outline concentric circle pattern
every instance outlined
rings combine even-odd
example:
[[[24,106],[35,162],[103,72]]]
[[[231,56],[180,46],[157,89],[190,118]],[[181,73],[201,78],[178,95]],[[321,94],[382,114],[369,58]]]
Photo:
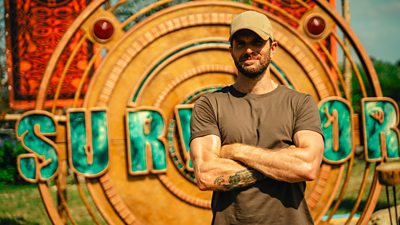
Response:
[[[108,149],[109,153],[107,168],[99,174],[81,179],[86,174],[80,174],[75,181],[78,189],[87,188],[90,195],[81,195],[83,201],[93,200],[96,207],[86,206],[90,212],[98,210],[105,221],[112,224],[208,224],[211,220],[211,192],[202,192],[197,188],[190,159],[188,137],[191,109],[198,97],[235,82],[236,70],[229,51],[230,44],[228,40],[229,26],[235,15],[246,10],[255,10],[265,14],[271,19],[275,38],[279,45],[278,52],[274,55],[271,70],[275,81],[290,88],[310,94],[316,102],[325,103],[325,99],[348,99],[349,95],[344,87],[343,75],[337,63],[337,46],[355,66],[354,60],[343,47],[342,40],[335,34],[335,29],[340,29],[351,42],[359,60],[363,62],[363,70],[353,66],[363,97],[382,95],[379,83],[366,53],[349,27],[324,1],[295,1],[290,9],[281,3],[264,1],[253,1],[249,4],[225,1],[150,1],[146,3],[134,3],[127,1],[94,0],[76,20],[55,50],[42,82],[36,109],[45,109],[44,102],[53,100],[52,114],[63,112],[57,105],[57,93],[53,99],[47,99],[46,90],[51,88],[52,72],[61,53],[76,32],[83,33],[81,43],[89,42],[93,53],[76,91],[74,103],[68,108],[78,108],[82,111],[101,111],[107,114]],[[335,212],[347,187],[340,181],[348,179],[354,157],[350,156],[336,164],[324,159],[318,179],[307,184],[306,198],[316,224],[320,222],[331,206]],[[60,214],[55,210],[48,184],[40,183],[39,187],[52,220],[55,224],[61,220]],[[376,194],[381,190],[379,185],[375,181],[368,183],[373,190],[368,197],[368,204],[361,219],[361,223],[370,216],[369,209],[376,205]],[[71,139],[57,141],[57,146],[64,151]],[[145,137],[143,148],[138,150],[138,137]],[[88,79],[90,84],[86,92],[82,91],[83,82]],[[89,135],[86,143],[91,143],[93,137]],[[131,7],[131,14],[126,13],[127,6]],[[85,147],[86,154],[91,154],[90,149]],[[304,29],[310,33],[319,38],[311,37]],[[64,200],[64,206],[68,208],[68,202]],[[347,103],[339,106],[347,107]]]

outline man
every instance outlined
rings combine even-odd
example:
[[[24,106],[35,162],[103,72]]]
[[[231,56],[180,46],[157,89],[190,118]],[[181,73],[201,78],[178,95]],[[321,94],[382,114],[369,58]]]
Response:
[[[213,216],[212,224],[260,224],[299,225],[314,224],[304,198],[305,182],[316,179],[322,158],[323,142],[318,111],[315,103],[310,95],[300,93],[277,84],[272,80],[269,68],[272,56],[279,45],[274,41],[270,22],[265,15],[252,11],[247,11],[235,17],[232,22],[230,30],[230,52],[238,71],[237,79],[233,85],[225,87],[219,91],[204,96],[196,102],[191,119],[191,137],[190,148],[198,187],[202,190],[213,190],[212,206]]]

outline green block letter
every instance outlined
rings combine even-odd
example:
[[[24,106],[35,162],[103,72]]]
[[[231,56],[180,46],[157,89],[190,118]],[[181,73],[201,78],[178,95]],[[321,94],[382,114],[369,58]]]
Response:
[[[161,173],[166,171],[166,151],[164,135],[165,133],[165,125],[164,120],[161,114],[158,110],[140,108],[142,109],[135,109],[127,110],[127,114],[126,116],[127,120],[128,152],[129,172],[131,175],[148,174],[149,172],[156,173]]]
[[[320,113],[322,130],[325,138],[324,147],[324,160],[329,163],[338,164],[342,163],[348,159],[351,155],[353,151],[352,116],[350,105],[347,101],[341,98],[327,98],[322,100],[319,104],[319,111]]]
[[[19,171],[22,177],[29,182],[46,181],[50,180],[56,175],[58,168],[58,151],[54,142],[46,136],[55,136],[56,132],[56,123],[51,114],[45,111],[32,111],[22,115],[21,119],[17,122],[16,131],[18,140],[20,140],[23,147],[30,153],[22,154],[18,157],[18,163]]]
[[[109,142],[107,122],[107,111],[104,109],[94,109],[89,112],[85,109],[72,109],[67,112],[68,123],[67,124],[69,140],[68,147],[70,165],[75,172],[86,177],[96,177],[102,175],[104,171],[108,168],[109,162]]]
[[[192,111],[193,105],[177,105],[175,109],[175,115],[177,123],[177,127],[180,138],[181,147],[182,147],[184,155],[184,158],[186,162],[186,167],[189,171],[193,171],[193,167],[191,158],[189,153],[190,149],[189,143],[190,139],[190,122]]]
[[[364,143],[366,160],[370,162],[380,161],[383,159],[399,159],[399,132],[397,128],[398,124],[399,113],[397,104],[392,99],[384,97],[384,98],[370,98],[362,98],[362,107],[364,131]]]

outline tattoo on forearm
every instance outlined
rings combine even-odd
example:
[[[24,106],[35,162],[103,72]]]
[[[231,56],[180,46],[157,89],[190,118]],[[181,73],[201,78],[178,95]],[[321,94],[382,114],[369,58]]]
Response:
[[[214,184],[219,185],[223,185],[221,184],[225,181],[224,180],[223,176],[220,176],[216,178],[214,182]]]
[[[214,184],[221,186],[226,190],[231,190],[235,188],[243,187],[253,183],[265,177],[262,174],[257,171],[249,169],[245,169],[247,170],[242,170],[237,172],[233,175],[229,176],[227,181],[225,180],[223,176],[220,176],[215,179]]]

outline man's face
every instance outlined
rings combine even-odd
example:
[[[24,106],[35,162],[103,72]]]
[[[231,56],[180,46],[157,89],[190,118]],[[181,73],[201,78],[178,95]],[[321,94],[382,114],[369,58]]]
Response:
[[[241,30],[236,33],[232,40],[232,45],[230,51],[236,66],[239,72],[245,76],[249,78],[256,78],[263,74],[268,67],[271,61],[271,41],[270,39],[266,41],[264,40],[255,33],[249,30]]]

